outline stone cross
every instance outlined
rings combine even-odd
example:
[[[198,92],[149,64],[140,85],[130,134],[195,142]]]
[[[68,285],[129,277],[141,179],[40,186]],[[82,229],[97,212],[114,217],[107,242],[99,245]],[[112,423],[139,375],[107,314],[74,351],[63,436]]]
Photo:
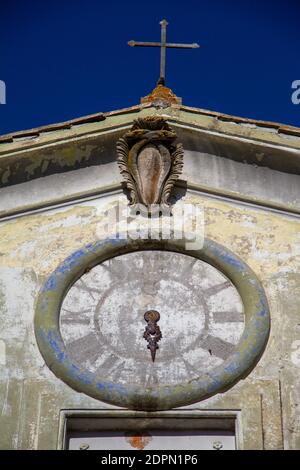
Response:
[[[161,42],[139,42],[131,40],[127,43],[132,47],[138,46],[147,47],[160,47],[160,77],[158,83],[159,84],[165,85],[165,77],[166,55],[166,48],[178,48],[191,49],[201,47],[197,43],[189,44],[167,43],[166,40],[166,28],[169,23],[165,20],[160,21],[161,29]]]

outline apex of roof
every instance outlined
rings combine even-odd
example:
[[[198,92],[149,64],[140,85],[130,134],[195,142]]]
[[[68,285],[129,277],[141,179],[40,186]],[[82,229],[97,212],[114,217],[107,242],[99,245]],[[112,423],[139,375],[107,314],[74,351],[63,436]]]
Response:
[[[282,143],[300,148],[300,128],[279,123],[245,118],[208,110],[182,105],[181,100],[168,88],[159,84],[150,94],[141,100],[141,104],[126,108],[103,113],[101,112],[58,123],[50,124],[22,131],[14,132],[0,136],[0,154],[47,143],[52,143],[63,139],[101,130],[105,128],[116,128],[120,125],[128,124],[141,114],[161,114],[172,122],[178,121],[182,124],[186,123],[195,127],[232,135],[244,136],[268,142],[275,140],[278,145]]]

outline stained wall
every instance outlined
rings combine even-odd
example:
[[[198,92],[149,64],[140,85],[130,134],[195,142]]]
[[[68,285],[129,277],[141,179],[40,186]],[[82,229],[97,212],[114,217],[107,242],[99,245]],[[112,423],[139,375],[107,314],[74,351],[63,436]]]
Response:
[[[212,153],[211,161],[203,151],[189,150],[181,185],[174,191],[173,200],[179,206],[185,203],[196,205],[204,211],[204,235],[227,247],[251,267],[262,283],[269,303],[271,319],[271,331],[267,346],[259,363],[246,377],[226,392],[190,406],[187,410],[237,410],[240,414],[241,430],[239,438],[240,449],[300,449],[300,416],[299,412],[300,394],[300,332],[299,309],[300,285],[300,228],[299,215],[291,209],[293,200],[298,200],[297,185],[293,181],[299,182],[299,175],[280,173],[277,180],[272,172],[277,170],[262,168],[258,181],[252,173],[259,170],[248,163],[226,164],[227,158]],[[68,201],[68,189],[73,194],[68,184],[62,197],[66,201],[53,206],[50,199],[54,197],[56,185],[61,186],[61,176],[51,175],[36,179],[34,184],[47,189],[48,206],[14,215],[0,221],[0,309],[1,321],[0,344],[0,449],[53,449],[57,448],[60,412],[64,409],[118,409],[73,390],[53,374],[46,365],[36,343],[33,322],[38,292],[48,276],[65,258],[84,245],[95,241],[104,235],[102,224],[104,212],[119,203],[127,205],[126,193],[121,187],[115,163],[110,153],[103,166],[95,167],[102,176],[103,192]],[[5,189],[4,197],[16,198],[16,204],[21,205],[22,193],[29,194],[31,182],[26,182]],[[71,175],[78,194],[85,191],[85,176],[89,169],[77,169],[64,176],[67,180]],[[37,190],[31,193],[31,199],[38,203],[41,196],[36,185]],[[264,203],[256,204],[253,199],[245,200],[251,192]],[[283,186],[275,190],[274,181],[283,181]],[[230,194],[234,182],[235,198]],[[204,184],[211,187],[211,191],[205,191]],[[208,176],[210,172],[214,174],[213,180]],[[290,188],[287,182],[291,178]]]

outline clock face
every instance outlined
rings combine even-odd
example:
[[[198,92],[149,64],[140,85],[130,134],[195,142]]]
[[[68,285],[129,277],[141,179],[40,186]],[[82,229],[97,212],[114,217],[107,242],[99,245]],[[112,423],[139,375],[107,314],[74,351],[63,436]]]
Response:
[[[109,382],[149,387],[160,385],[174,385],[188,381],[221,365],[235,350],[244,330],[244,314],[242,301],[235,287],[223,274],[204,261],[179,253],[155,250],[128,253],[112,258],[96,266],[77,280],[69,290],[63,301],[60,313],[60,332],[68,355],[74,363],[95,375],[99,380],[104,377]],[[152,326],[145,321],[144,314],[150,310],[154,310],[159,313],[158,325],[163,336],[158,342],[154,362],[144,334],[146,327]]]

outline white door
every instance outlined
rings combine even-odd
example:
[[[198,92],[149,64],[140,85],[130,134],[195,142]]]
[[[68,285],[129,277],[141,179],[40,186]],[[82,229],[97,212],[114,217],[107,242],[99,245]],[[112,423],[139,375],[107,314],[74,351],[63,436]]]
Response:
[[[66,447],[71,450],[167,450],[214,450],[228,450],[236,448],[234,433],[230,431],[192,430],[181,430],[175,431],[159,430],[138,431],[137,432],[131,431],[98,431],[89,432],[71,431],[67,436],[67,440]]]

